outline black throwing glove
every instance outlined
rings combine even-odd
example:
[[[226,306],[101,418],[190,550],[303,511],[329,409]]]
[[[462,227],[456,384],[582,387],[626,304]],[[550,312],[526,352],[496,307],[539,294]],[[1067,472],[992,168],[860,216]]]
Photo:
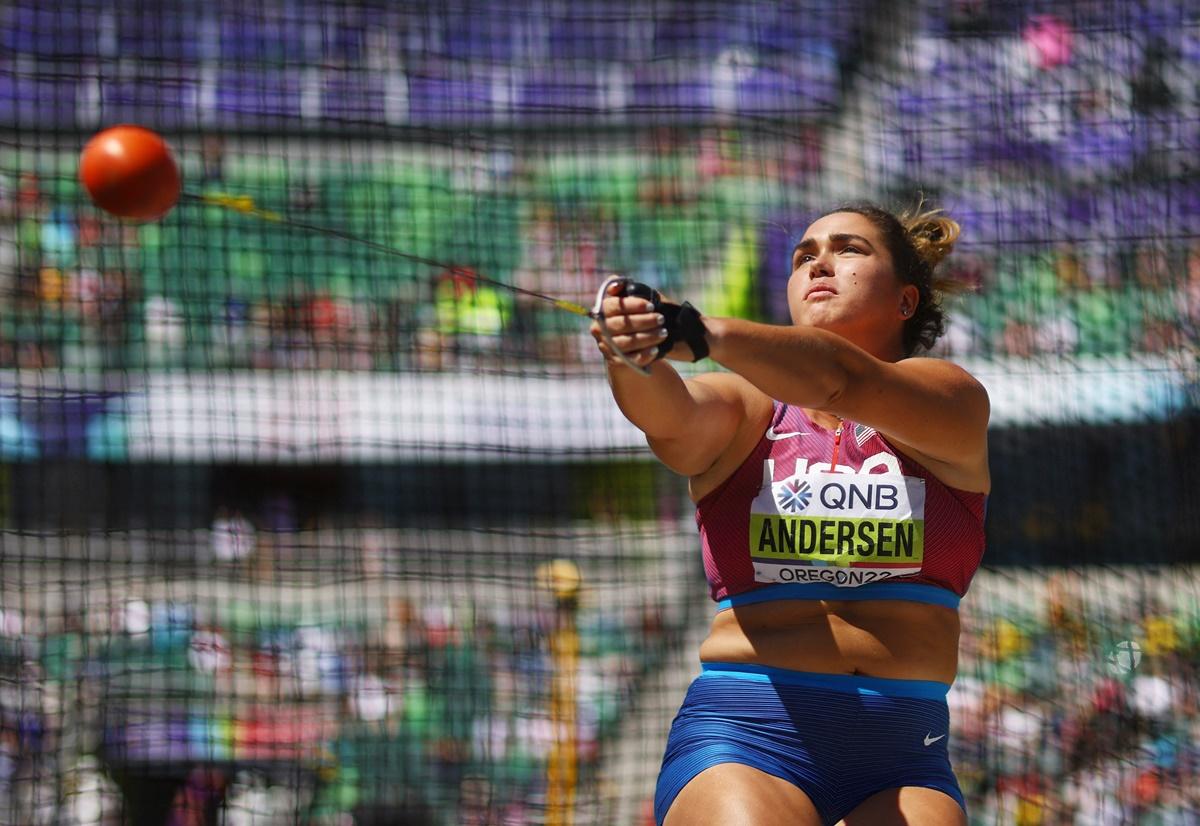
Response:
[[[700,313],[688,302],[678,304],[665,300],[657,290],[643,283],[626,280],[622,285],[620,295],[641,298],[652,302],[657,313],[663,315],[667,337],[660,345],[655,360],[663,358],[673,347],[676,342],[683,341],[689,346],[693,355],[693,361],[700,361],[708,356],[709,348],[706,339],[707,331],[701,319]]]

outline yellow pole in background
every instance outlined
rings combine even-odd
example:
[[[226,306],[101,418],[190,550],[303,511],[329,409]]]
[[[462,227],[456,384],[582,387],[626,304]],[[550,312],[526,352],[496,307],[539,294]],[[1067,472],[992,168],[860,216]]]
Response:
[[[580,646],[577,625],[578,600],[582,582],[578,567],[569,560],[559,559],[539,566],[537,573],[538,584],[552,593],[555,600],[555,627],[549,642],[553,667],[553,673],[549,711],[554,737],[547,765],[547,798],[545,826],[571,826],[578,777],[577,718],[577,678]]]

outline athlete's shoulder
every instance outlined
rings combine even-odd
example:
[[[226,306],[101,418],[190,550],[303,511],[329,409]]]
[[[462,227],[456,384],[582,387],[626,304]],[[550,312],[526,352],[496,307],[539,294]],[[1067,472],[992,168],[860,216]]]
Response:
[[[895,363],[895,369],[906,371],[903,383],[908,389],[912,403],[897,408],[898,416],[892,421],[876,421],[868,422],[896,448],[931,471],[943,483],[960,490],[983,492],[990,490],[988,463],[987,435],[991,412],[988,394],[983,384],[962,366],[943,359],[919,357]]]
[[[913,356],[894,363],[897,369],[917,371],[942,378],[947,381],[966,384],[984,390],[983,386],[974,375],[961,365],[947,359],[930,356]]]
[[[908,381],[914,381],[928,389],[937,388],[938,395],[948,397],[959,403],[969,406],[972,413],[981,414],[986,418],[989,411],[990,402],[986,388],[983,383],[965,368],[957,363],[941,358],[920,356],[904,359],[891,365],[893,369],[900,371],[908,377]]]

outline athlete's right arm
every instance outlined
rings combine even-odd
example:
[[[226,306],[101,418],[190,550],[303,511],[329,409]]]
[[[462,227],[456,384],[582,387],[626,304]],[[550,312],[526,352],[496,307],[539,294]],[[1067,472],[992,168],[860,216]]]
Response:
[[[615,345],[640,365],[649,367],[650,376],[641,375],[615,357],[599,333],[598,323],[591,330],[606,361],[612,394],[623,414],[646,435],[650,448],[665,465],[679,474],[694,477],[710,469],[743,429],[768,418],[771,401],[750,383],[733,373],[711,373],[684,380],[666,360],[653,361],[655,347],[662,341],[661,318],[656,316],[652,302],[640,298],[611,295],[605,299],[602,309]]]

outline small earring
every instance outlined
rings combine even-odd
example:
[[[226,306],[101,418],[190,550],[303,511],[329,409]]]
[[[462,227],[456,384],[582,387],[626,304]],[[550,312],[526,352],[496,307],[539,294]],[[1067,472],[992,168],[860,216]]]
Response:
[[[901,312],[904,317],[908,317],[910,314],[910,309],[907,305],[901,306]]]

